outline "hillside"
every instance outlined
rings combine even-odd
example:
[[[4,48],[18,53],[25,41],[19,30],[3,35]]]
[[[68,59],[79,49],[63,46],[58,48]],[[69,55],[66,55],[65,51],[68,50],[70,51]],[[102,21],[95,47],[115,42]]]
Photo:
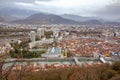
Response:
[[[78,24],[80,23],[72,20],[66,19],[65,19],[57,15],[51,14],[41,13],[37,13],[39,14],[35,14],[31,16],[26,18],[27,19],[17,20],[13,21],[13,23],[27,24]]]

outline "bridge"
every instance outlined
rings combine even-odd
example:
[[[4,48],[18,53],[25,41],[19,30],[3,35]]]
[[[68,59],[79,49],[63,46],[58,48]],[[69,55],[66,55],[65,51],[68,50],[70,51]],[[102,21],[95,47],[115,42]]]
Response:
[[[73,58],[76,64],[79,65],[80,63],[77,57],[74,56]]]

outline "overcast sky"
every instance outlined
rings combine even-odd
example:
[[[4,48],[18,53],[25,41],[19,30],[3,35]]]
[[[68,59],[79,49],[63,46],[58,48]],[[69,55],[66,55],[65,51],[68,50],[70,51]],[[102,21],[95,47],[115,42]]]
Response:
[[[93,16],[102,17],[108,19],[118,19],[116,18],[120,19],[120,0],[0,0],[0,7],[4,7],[8,6],[17,7],[21,8],[34,10],[38,11],[51,13],[58,14],[72,14],[84,16]]]

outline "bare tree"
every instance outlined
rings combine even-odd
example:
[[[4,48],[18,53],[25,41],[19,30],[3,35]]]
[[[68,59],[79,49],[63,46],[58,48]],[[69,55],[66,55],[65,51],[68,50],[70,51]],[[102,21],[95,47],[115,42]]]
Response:
[[[10,66],[7,70],[3,69],[3,67],[6,62],[5,62],[9,54],[8,53],[4,53],[2,54],[1,52],[0,57],[0,80],[3,80],[1,79],[5,80],[4,79],[7,80],[8,80],[8,77],[11,72],[11,71],[14,66],[15,62]]]

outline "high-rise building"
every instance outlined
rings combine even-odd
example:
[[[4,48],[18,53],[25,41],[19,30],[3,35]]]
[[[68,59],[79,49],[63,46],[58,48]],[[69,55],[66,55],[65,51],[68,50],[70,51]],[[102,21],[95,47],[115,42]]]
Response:
[[[60,36],[59,35],[60,30],[56,28],[57,29],[53,29],[53,35],[56,37]]]
[[[44,28],[38,28],[37,31],[37,37],[40,38],[43,36],[44,36]]]
[[[30,39],[33,43],[34,42],[36,38],[36,34],[35,31],[31,31],[30,34]]]

